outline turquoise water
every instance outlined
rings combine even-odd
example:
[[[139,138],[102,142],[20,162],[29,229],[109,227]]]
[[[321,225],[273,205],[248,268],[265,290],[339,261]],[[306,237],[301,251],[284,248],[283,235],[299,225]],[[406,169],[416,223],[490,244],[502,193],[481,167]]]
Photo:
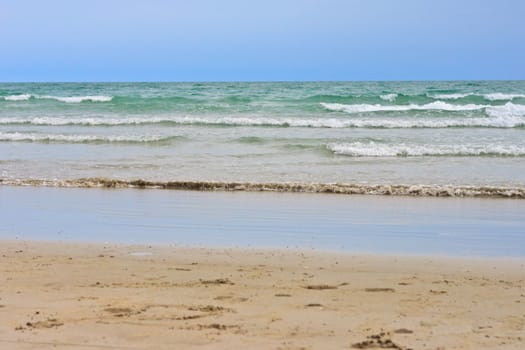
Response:
[[[380,184],[498,186],[525,187],[525,81],[506,82],[466,81],[462,82],[354,82],[254,83],[52,83],[0,84],[0,179],[23,182],[31,179],[66,180],[85,178],[141,179],[160,181],[192,180],[197,181],[224,181]]]

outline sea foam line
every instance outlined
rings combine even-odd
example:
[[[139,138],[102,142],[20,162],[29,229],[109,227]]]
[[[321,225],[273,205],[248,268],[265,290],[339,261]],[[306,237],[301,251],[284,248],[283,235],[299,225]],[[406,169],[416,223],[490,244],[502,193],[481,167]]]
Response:
[[[31,95],[27,94],[22,94],[20,95],[13,95],[1,97],[5,100],[8,101],[25,101],[30,99],[31,97]]]
[[[127,136],[115,135],[111,136],[83,135],[53,134],[24,133],[16,132],[8,133],[0,132],[0,142],[35,142],[80,143],[150,143],[168,141],[178,137],[179,136],[165,136],[145,135]]]
[[[416,105],[412,104],[408,105],[387,105],[355,104],[323,103],[321,105],[328,110],[343,112],[351,114],[372,112],[407,111],[415,110],[420,111],[464,111],[485,110],[488,116],[494,117],[525,116],[525,105],[508,102],[504,105],[495,106],[489,105],[478,105],[474,104],[460,105],[455,105],[440,101],[436,101],[425,105]]]
[[[512,100],[516,98],[525,98],[525,94],[514,94],[496,93],[493,93],[489,94],[485,94],[482,96],[488,100],[494,101],[501,100]]]
[[[355,157],[402,157],[425,156],[496,156],[521,157],[525,156],[525,147],[513,145],[491,144],[436,145],[428,144],[387,144],[372,142],[354,142],[350,143],[334,143],[326,145],[327,149],[336,154]]]
[[[407,117],[338,118],[281,118],[259,117],[153,117],[111,118],[99,118],[40,117],[18,118],[0,118],[0,125],[22,125],[63,126],[73,125],[80,126],[113,126],[163,124],[212,126],[227,126],[231,127],[240,126],[267,127],[300,127],[323,128],[436,128],[459,127],[478,127],[513,128],[525,126],[525,105],[523,108],[507,109],[498,108],[487,110],[488,117],[425,118]]]
[[[112,100],[114,98],[111,96],[102,96],[95,95],[91,96],[69,96],[65,97],[55,96],[38,96],[35,98],[42,99],[53,99],[61,102],[70,103],[78,103],[86,101],[97,102],[108,102]]]
[[[235,191],[258,192],[288,192],[340,194],[412,196],[421,197],[476,197],[525,199],[525,188],[521,187],[464,186],[444,185],[399,185],[379,184],[375,185],[355,184],[285,183],[262,183],[228,182],[190,181],[168,181],[168,182],[140,180],[125,180],[101,178],[91,178],[64,180],[26,179],[16,179],[0,178],[0,185],[25,186],[65,187],[86,188],[129,188],[152,189],[188,190],[197,191]]]
[[[0,97],[1,98],[7,101],[26,101],[32,98],[37,99],[50,99],[62,102],[69,103],[79,103],[87,101],[96,102],[108,102],[112,100],[113,96],[96,95],[80,96],[59,96],[41,95],[21,94],[19,95],[12,95]]]
[[[464,98],[466,97],[476,95],[473,93],[452,93],[450,94],[444,94],[428,95],[427,93],[427,96],[435,99],[454,99],[452,100]]]
[[[398,96],[399,95],[395,93],[391,93],[391,94],[380,95],[380,98],[386,101],[393,102],[395,101]]]
[[[471,96],[478,96],[490,101],[510,101],[517,98],[525,98],[525,94],[503,93],[499,93],[501,92],[482,94],[478,93],[474,93],[459,93],[441,94],[437,94],[431,95],[427,94],[427,96],[436,99],[442,99],[455,100]]]
[[[322,102],[320,104],[327,110],[344,112],[349,113],[364,113],[368,112],[393,111],[430,110],[455,111],[464,111],[481,110],[492,106],[488,105],[478,105],[474,104],[460,105],[455,105],[440,101],[437,101],[423,105],[418,105],[414,104],[406,105],[401,105],[359,104],[326,103]]]

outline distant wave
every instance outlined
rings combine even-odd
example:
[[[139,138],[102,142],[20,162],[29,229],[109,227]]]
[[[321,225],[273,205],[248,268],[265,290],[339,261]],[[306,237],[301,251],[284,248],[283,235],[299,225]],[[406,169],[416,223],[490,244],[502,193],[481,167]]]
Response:
[[[501,92],[489,93],[461,92],[449,93],[413,93],[415,94],[396,92],[388,92],[390,93],[378,94],[367,93],[357,94],[323,94],[313,95],[300,100],[310,102],[341,103],[345,104],[351,102],[365,101],[369,102],[378,98],[385,101],[394,102],[399,100],[406,101],[419,101],[419,103],[425,103],[436,102],[436,100],[457,100],[469,98],[470,101],[481,103],[488,103],[492,101],[511,101],[520,98],[525,98],[525,94],[513,93],[499,93]]]
[[[373,142],[354,142],[350,143],[336,143],[327,145],[327,148],[335,154],[358,157],[400,157],[423,156],[508,156],[521,157],[525,156],[525,147],[512,145],[490,144],[437,145],[425,144],[421,145],[415,144],[385,144]]]
[[[112,100],[114,98],[111,96],[71,96],[67,97],[53,96],[38,96],[35,98],[42,99],[53,99],[61,102],[70,103],[78,103],[87,101],[96,102],[108,102]]]
[[[487,94],[483,95],[486,99],[494,101],[497,100],[511,100],[517,98],[525,98],[525,94],[513,94],[495,93],[490,93],[492,94]]]
[[[386,112],[393,111],[409,111],[413,110],[422,111],[462,111],[485,110],[489,116],[496,117],[508,117],[525,116],[525,105],[513,104],[512,102],[508,102],[504,105],[497,106],[487,105],[477,105],[473,104],[461,105],[453,105],[440,101],[438,101],[423,105],[388,105],[352,104],[326,103],[321,103],[321,105],[329,111],[338,111],[353,114],[359,113],[378,112],[382,111]]]
[[[0,97],[7,101],[26,101],[32,99],[49,99],[56,100],[61,102],[70,103],[79,103],[87,101],[96,102],[108,102],[112,100],[113,96],[96,95],[84,96],[59,96],[39,95],[22,94],[18,95],[12,95]]]
[[[380,95],[380,98],[387,101],[392,102],[394,102],[398,96],[399,95],[395,93],[391,93],[391,94]]]
[[[473,93],[454,93],[450,94],[445,94],[429,95],[429,97],[437,99],[459,99],[474,95]]]
[[[83,126],[126,126],[155,124],[178,125],[192,125],[233,127],[238,126],[269,127],[300,127],[323,128],[433,128],[466,127],[516,128],[525,126],[525,112],[519,107],[515,110],[496,108],[486,111],[490,115],[486,117],[452,117],[430,118],[406,117],[382,117],[360,118],[282,118],[260,117],[157,117],[109,118],[96,118],[44,117],[14,118],[0,118],[0,125],[27,125],[60,126],[74,125]]]
[[[149,143],[166,142],[178,138],[177,136],[153,136],[149,135],[127,136],[108,136],[86,135],[49,134],[29,133],[24,133],[16,132],[8,133],[0,132],[0,142],[12,142],[16,141],[21,142],[41,142],[50,143],[54,142],[61,143]]]
[[[13,95],[1,97],[5,100],[8,101],[25,101],[30,99],[31,97],[31,95],[27,94],[22,94],[20,95]]]
[[[172,181],[162,182],[142,180],[128,180],[101,178],[91,178],[64,180],[27,179],[14,179],[0,178],[0,185],[25,186],[72,187],[83,188],[137,188],[203,191],[233,191],[318,193],[341,194],[414,196],[421,197],[473,197],[525,199],[525,188],[513,187],[471,186],[437,185],[409,185],[399,184],[395,185],[383,184],[374,185],[360,184],[284,183],[254,183],[232,182],[184,181]]]
[[[406,110],[407,106],[411,106],[411,109],[445,109],[455,107],[439,106],[433,107],[433,103],[447,103],[439,100],[457,100],[472,97],[478,97],[470,101],[481,103],[489,103],[492,101],[511,101],[515,99],[521,98],[525,99],[525,94],[497,93],[489,93],[483,94],[470,92],[468,93],[416,94],[412,95],[410,94],[392,93],[372,95],[360,94],[353,94],[331,95],[327,94],[313,95],[305,98],[297,99],[292,98],[291,101],[314,102],[321,102],[325,104],[333,106],[327,108],[340,108],[334,106],[340,104],[351,102],[365,101],[369,102],[379,98],[384,101],[393,102],[398,100],[409,101],[419,101],[419,103],[430,102],[425,105],[397,105],[398,110]],[[204,98],[174,96],[118,96],[118,102],[140,102],[145,104],[154,103],[158,104],[167,103],[200,104],[212,102],[217,103],[237,105],[242,104],[247,104],[258,100],[252,96],[233,95],[211,100]],[[116,96],[102,95],[64,96],[32,94],[22,93],[3,96],[0,96],[0,101],[17,102],[24,102],[36,100],[53,100],[66,103],[97,102],[109,102],[114,100]],[[286,98],[280,101],[287,101]]]
[[[411,94],[395,93],[391,93],[376,95],[371,94],[335,95],[317,95],[311,96],[304,100],[313,102],[344,103],[350,101],[357,101],[361,99],[369,99],[378,97],[382,100],[390,102],[395,102],[398,98],[402,98],[405,100],[426,100],[430,99],[437,100],[456,100],[471,97],[477,97],[480,102],[484,100],[489,101],[511,101],[518,98],[525,98],[525,94],[509,93],[502,93],[498,92],[494,93],[479,93],[469,92],[447,93],[439,93],[435,94],[429,93]]]
[[[0,125],[13,124],[26,124],[55,126],[72,125],[95,126],[141,125],[144,124],[164,124],[187,125],[233,126],[291,126],[290,122],[295,126],[316,126],[316,120],[312,120],[296,119],[292,118],[284,119],[260,117],[253,118],[245,117],[199,117],[181,116],[179,117],[142,117],[120,118],[108,118],[92,117],[80,118],[58,117],[9,118],[0,118]]]
[[[427,95],[430,97],[436,99],[452,99],[454,100],[464,98],[471,96],[478,96],[490,101],[503,101],[507,100],[510,101],[516,98],[525,98],[525,94],[520,94],[498,93],[490,93],[486,94],[472,93],[453,93],[449,94],[445,94]]]
[[[390,102],[394,102],[398,100],[417,102],[422,103],[434,100],[446,100],[457,100],[467,98],[474,102],[509,101],[516,99],[525,99],[525,94],[521,93],[504,93],[500,92],[486,93],[467,92],[441,93],[426,93],[424,92],[412,94],[397,92],[383,93],[385,94],[376,93],[348,94],[317,94],[301,98],[293,97],[278,97],[276,101],[312,102],[316,103],[321,102],[325,102],[333,104],[355,102],[370,102],[379,99]],[[119,102],[135,102],[140,101],[145,104],[154,103],[169,103],[200,104],[212,102],[217,103],[237,105],[242,104],[247,104],[258,101],[259,97],[247,95],[227,95],[217,98],[173,95],[153,95],[142,94],[138,95],[120,95],[116,97]],[[114,100],[116,96],[104,95],[59,96],[51,94],[41,94],[19,93],[4,96],[0,96],[0,101],[19,102],[34,100],[54,100],[66,103],[97,102],[108,102]]]
[[[369,104],[351,104],[329,103],[320,102],[321,105],[328,110],[350,113],[361,113],[385,111],[385,112],[392,111],[428,110],[458,111],[467,111],[484,109],[491,106],[487,105],[466,104],[468,105],[455,105],[440,101],[433,102],[423,105],[409,104],[411,105],[383,105],[377,104],[373,105]]]
[[[486,111],[489,116],[496,117],[514,117],[525,116],[525,105],[514,104],[509,102],[504,105],[498,106],[490,106],[486,108]]]

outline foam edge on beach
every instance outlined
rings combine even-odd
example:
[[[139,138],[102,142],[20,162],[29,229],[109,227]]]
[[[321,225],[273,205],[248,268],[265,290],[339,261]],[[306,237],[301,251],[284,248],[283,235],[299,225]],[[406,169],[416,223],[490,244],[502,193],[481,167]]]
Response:
[[[128,180],[105,178],[86,178],[63,180],[33,179],[12,179],[0,178],[0,185],[75,188],[116,188],[158,189],[201,191],[233,191],[256,192],[305,193],[324,193],[354,195],[380,195],[426,197],[459,197],[482,198],[506,198],[525,199],[525,187],[466,186],[446,185],[409,185],[401,184],[397,185],[383,184],[305,183],[261,183],[239,182],[189,181],[166,181]]]

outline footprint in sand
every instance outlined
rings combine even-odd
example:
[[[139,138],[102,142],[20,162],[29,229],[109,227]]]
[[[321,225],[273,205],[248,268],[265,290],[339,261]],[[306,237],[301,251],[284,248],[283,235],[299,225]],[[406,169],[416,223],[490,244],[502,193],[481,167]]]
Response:
[[[56,328],[61,326],[65,324],[64,323],[57,320],[58,319],[51,318],[46,319],[48,320],[33,322],[26,322],[25,327],[21,326],[16,327],[15,330],[23,330],[27,328],[28,329],[37,329]]]

